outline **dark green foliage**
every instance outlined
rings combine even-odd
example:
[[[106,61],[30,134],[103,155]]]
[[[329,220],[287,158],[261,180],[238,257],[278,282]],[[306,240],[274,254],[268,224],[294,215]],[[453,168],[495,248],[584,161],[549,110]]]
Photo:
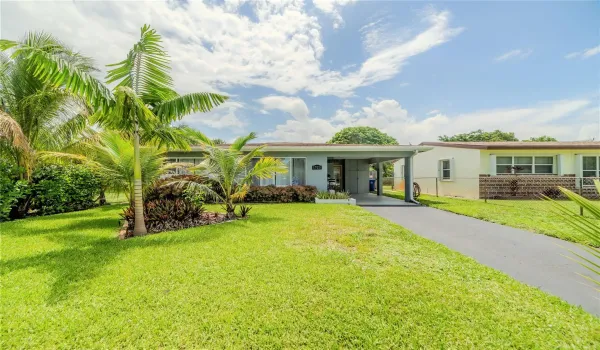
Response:
[[[478,130],[467,133],[458,134],[453,136],[449,136],[445,135],[438,137],[439,141],[448,142],[489,142],[512,141],[519,141],[515,136],[514,132],[504,132],[500,130],[496,130],[492,132],[486,132],[479,128]]]
[[[39,215],[46,215],[88,209],[95,206],[95,201],[99,196],[101,189],[101,185],[100,181],[94,173],[84,166],[78,165],[61,166],[57,165],[45,165],[38,168],[33,172],[31,180],[31,203],[30,210]]]
[[[175,230],[218,222],[223,221],[223,215],[214,213],[206,213],[203,207],[183,198],[176,199],[160,199],[145,202],[144,214],[147,230],[154,233],[171,230]],[[132,230],[134,226],[134,218],[135,216],[133,207],[127,207],[122,214],[123,219],[127,221],[129,225],[129,229]]]
[[[386,145],[397,145],[398,143],[396,139],[389,135],[373,127],[361,126],[356,127],[347,127],[336,133],[328,143],[337,144],[363,144]]]
[[[239,215],[243,218],[247,217],[248,214],[252,208],[251,206],[245,205],[244,204],[239,206]]]
[[[273,185],[268,186],[251,186],[244,199],[245,202],[264,203],[278,203],[301,202],[313,202],[317,194],[317,190],[315,186],[291,186],[277,187]]]
[[[19,180],[19,169],[14,164],[1,160],[0,161],[0,222],[11,219],[11,214],[12,209],[19,200],[26,197],[29,192],[29,188],[27,185],[27,181],[23,180]]]

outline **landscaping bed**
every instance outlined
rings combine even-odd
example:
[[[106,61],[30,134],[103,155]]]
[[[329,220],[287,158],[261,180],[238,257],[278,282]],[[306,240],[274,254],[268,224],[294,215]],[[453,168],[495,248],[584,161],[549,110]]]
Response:
[[[104,206],[85,211],[32,218],[0,224],[2,244],[2,284],[0,342],[3,348],[423,348],[600,348],[600,320],[578,308],[438,244],[418,236],[386,220],[355,206],[300,204],[255,205],[250,219],[234,221],[225,225],[209,225],[122,241],[114,239],[123,205]],[[206,211],[221,211],[218,206],[208,205]]]

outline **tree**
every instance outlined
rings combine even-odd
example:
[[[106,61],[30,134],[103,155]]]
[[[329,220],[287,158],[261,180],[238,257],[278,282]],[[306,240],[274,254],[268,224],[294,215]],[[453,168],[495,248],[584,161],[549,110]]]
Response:
[[[130,136],[133,141],[134,151],[134,206],[135,214],[134,235],[143,235],[147,233],[143,217],[142,172],[140,161],[140,139],[142,132],[148,135],[161,130],[170,131],[166,126],[192,112],[206,112],[225,101],[228,97],[213,93],[193,93],[179,96],[172,88],[173,82],[169,74],[170,68],[169,57],[162,47],[160,34],[145,24],[141,29],[141,38],[132,48],[124,60],[111,65],[106,78],[106,84],[116,84],[112,91],[85,70],[58,56],[48,54],[42,50],[25,43],[20,43],[7,40],[0,40],[0,50],[13,49],[15,53],[27,55],[29,64],[36,77],[55,86],[62,86],[69,91],[85,99],[94,109],[93,120],[106,129],[117,130]]]
[[[359,126],[357,127],[347,127],[336,133],[327,143],[336,144],[363,144],[386,145],[398,145],[397,140],[391,136],[373,127]],[[389,163],[384,163],[384,177],[394,177],[393,168],[393,164]]]
[[[555,138],[550,136],[544,135],[542,136],[536,137],[532,137],[528,140],[522,140],[525,142],[554,142],[559,141]]]
[[[12,161],[20,170],[21,178],[28,178],[40,157],[44,151],[58,152],[79,138],[84,131],[90,132],[88,120],[90,110],[84,100],[62,87],[50,84],[37,77],[30,67],[31,60],[27,53],[17,50],[9,57],[0,53],[0,155],[5,159]],[[49,34],[41,32],[31,32],[15,44],[26,45],[48,56],[53,56],[66,61],[71,65],[86,73],[94,71],[92,60],[70,50]]]
[[[515,136],[513,132],[504,132],[500,130],[496,130],[492,132],[486,132],[479,128],[478,130],[467,133],[457,134],[453,136],[448,136],[444,135],[439,137],[439,141],[448,142],[488,142],[511,141],[519,141]]]
[[[212,143],[215,145],[219,145],[226,144],[226,142],[222,139],[218,138],[214,138],[213,140],[212,138]]]
[[[396,139],[377,129],[372,127],[359,126],[357,127],[348,127],[343,129],[336,133],[328,143],[335,144],[363,144],[386,145],[397,145],[398,143]]]
[[[263,157],[265,145],[254,148],[245,154],[241,151],[246,143],[256,138],[255,132],[246,136],[237,138],[228,148],[219,147],[211,142],[203,144],[204,159],[200,164],[188,169],[201,177],[209,180],[205,184],[187,180],[173,180],[172,185],[185,186],[190,190],[215,199],[219,201],[230,218],[235,215],[236,202],[242,201],[245,196],[254,177],[263,179],[272,177],[274,173],[286,173],[288,169],[281,160],[270,157]],[[217,183],[219,190],[215,190],[211,183]],[[254,163],[253,158],[260,158]]]

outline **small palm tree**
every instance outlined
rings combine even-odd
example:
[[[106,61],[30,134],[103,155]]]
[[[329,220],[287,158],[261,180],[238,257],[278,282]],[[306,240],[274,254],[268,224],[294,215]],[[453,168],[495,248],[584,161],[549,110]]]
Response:
[[[9,57],[0,52],[0,156],[11,161],[22,169],[21,178],[28,178],[41,153],[46,151],[58,152],[78,138],[89,126],[88,119],[90,111],[84,100],[63,87],[53,85],[39,78],[30,67],[29,55],[25,52],[17,50]],[[41,32],[32,32],[13,44],[28,46],[46,55],[58,57],[86,74],[95,70],[90,59],[72,51],[51,35]],[[5,41],[0,41],[0,49],[4,49]]]
[[[258,146],[244,153],[243,148],[248,142],[256,138],[256,133],[250,133],[249,135],[236,139],[228,148],[216,145],[210,141],[203,144],[204,160],[198,165],[189,168],[189,170],[210,181],[206,183],[201,183],[185,180],[172,180],[171,185],[187,186],[190,191],[195,191],[220,202],[227,213],[228,217],[235,217],[236,203],[242,201],[248,190],[253,178],[270,178],[276,173],[287,173],[288,169],[281,160],[270,157],[263,157],[265,145]],[[217,184],[218,189],[213,188],[212,183]]]
[[[27,43],[21,43],[0,39],[0,50],[12,49],[17,54],[27,54],[29,66],[37,78],[56,86],[62,86],[69,91],[85,99],[94,108],[95,112],[93,120],[103,127],[131,135],[134,148],[134,208],[135,214],[134,235],[143,235],[147,233],[143,213],[142,182],[142,169],[140,161],[140,137],[144,132],[148,135],[166,128],[171,123],[193,112],[206,112],[224,102],[228,97],[219,94],[211,93],[195,93],[180,95],[173,90],[173,80],[169,74],[170,68],[169,57],[162,47],[161,38],[150,26],[144,25],[141,29],[141,38],[133,47],[123,61],[111,65],[106,78],[106,84],[117,84],[112,91],[85,70],[60,56],[50,54]]]
[[[573,251],[570,252],[578,258],[579,263],[599,277],[600,277],[600,248],[595,248],[600,246],[600,226],[591,219],[584,216],[574,216],[572,210],[557,201],[553,200],[546,196],[545,198],[550,201],[562,216],[566,222],[574,228],[578,232],[588,238],[594,247],[580,245],[583,250],[590,254],[590,258],[587,258]],[[563,187],[559,187],[559,190],[570,200],[574,202],[579,206],[584,208],[593,218],[600,220],[600,207],[589,200]],[[600,292],[600,279],[595,279],[585,276],[584,277],[598,286]],[[594,183],[597,190],[600,194],[600,181],[594,179]]]

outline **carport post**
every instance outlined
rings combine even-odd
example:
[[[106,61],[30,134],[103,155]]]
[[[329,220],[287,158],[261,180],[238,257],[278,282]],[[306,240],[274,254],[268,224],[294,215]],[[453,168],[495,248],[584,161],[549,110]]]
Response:
[[[404,168],[405,190],[405,202],[411,202],[414,200],[413,195],[413,184],[412,161],[412,156],[409,156],[404,158]]]
[[[381,196],[383,193],[383,178],[384,174],[383,169],[383,162],[378,162],[377,165],[377,196]]]

